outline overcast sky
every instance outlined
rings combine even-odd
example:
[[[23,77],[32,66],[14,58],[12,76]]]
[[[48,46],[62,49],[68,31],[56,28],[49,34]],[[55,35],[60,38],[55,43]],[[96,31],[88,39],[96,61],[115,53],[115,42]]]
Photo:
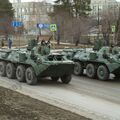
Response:
[[[23,2],[32,2],[30,1],[34,2],[33,1],[37,2],[38,1],[45,1],[43,0],[20,0]],[[56,0],[54,0],[46,0],[46,2],[54,3],[52,2]],[[15,0],[10,0],[12,2]]]
[[[36,1],[34,2],[41,1],[45,1],[43,0],[20,0],[23,2],[28,2],[33,1],[31,2]],[[46,2],[54,3],[52,2],[56,0],[54,0],[46,0]],[[10,0],[12,2],[15,0]],[[118,1],[120,2],[120,0],[115,0]]]

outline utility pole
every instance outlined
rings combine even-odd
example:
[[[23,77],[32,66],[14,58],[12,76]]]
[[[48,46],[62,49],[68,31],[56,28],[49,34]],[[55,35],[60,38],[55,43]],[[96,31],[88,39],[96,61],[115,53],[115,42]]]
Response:
[[[99,7],[99,3],[98,6],[98,37],[97,35],[99,41],[99,37],[100,29],[99,31],[100,21],[100,14]]]

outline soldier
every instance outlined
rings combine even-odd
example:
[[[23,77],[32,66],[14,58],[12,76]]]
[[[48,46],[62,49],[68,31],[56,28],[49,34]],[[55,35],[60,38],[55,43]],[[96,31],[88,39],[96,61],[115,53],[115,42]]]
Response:
[[[39,35],[37,35],[37,42],[39,42]]]
[[[114,46],[112,43],[109,50],[109,53],[112,53]]]
[[[1,47],[4,47],[4,39],[2,39],[1,42]]]
[[[8,46],[10,50],[12,46],[12,39],[10,38],[8,38]]]

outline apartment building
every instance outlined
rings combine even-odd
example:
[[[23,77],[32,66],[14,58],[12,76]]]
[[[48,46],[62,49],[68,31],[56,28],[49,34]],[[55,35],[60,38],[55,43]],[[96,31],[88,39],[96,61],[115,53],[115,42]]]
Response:
[[[91,0],[91,6],[92,12],[91,10],[91,15],[95,16],[98,15],[98,11],[100,13],[110,8],[114,8],[118,6],[119,4],[119,3],[115,1],[117,0]]]
[[[36,26],[37,26],[37,23],[51,23],[51,20],[48,14],[53,11],[53,8],[51,4],[50,3],[42,2],[22,2],[19,0],[15,1],[12,4],[15,11],[15,18],[13,19],[20,21],[21,21],[25,24],[24,25],[25,30],[29,32],[38,30]]]

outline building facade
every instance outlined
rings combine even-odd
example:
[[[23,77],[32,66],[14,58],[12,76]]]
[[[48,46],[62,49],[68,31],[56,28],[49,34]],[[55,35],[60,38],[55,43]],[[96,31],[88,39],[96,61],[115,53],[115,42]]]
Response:
[[[24,24],[24,28],[27,32],[31,33],[29,32],[38,32],[38,31],[37,27],[36,27],[38,23],[51,23],[51,20],[48,14],[53,11],[53,8],[51,4],[50,3],[42,2],[20,2],[20,0],[19,0],[16,2],[12,3],[13,7],[15,11],[15,18],[13,19],[20,21],[22,21]]]
[[[91,15],[95,16],[98,15],[98,11],[100,13],[104,11],[109,9],[110,8],[114,9],[114,8],[118,6],[120,4],[115,0],[91,0],[91,6],[92,12],[91,10]]]

